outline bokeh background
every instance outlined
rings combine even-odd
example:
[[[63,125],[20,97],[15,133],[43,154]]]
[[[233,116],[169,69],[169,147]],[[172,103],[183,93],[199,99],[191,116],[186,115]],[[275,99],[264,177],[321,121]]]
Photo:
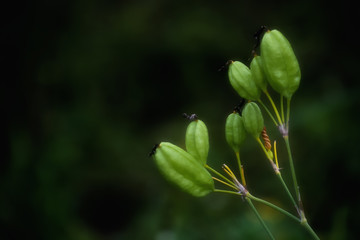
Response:
[[[110,239],[153,239],[157,240],[190,239],[266,239],[266,234],[246,204],[238,197],[213,193],[203,198],[193,198],[165,181],[148,155],[154,144],[163,141],[169,141],[184,147],[184,135],[188,122],[181,117],[182,112],[195,113],[208,125],[211,145],[208,163],[220,172],[222,162],[236,168],[234,155],[226,144],[223,130],[226,117],[239,102],[239,98],[228,82],[226,71],[217,71],[228,59],[239,60],[248,64],[254,42],[253,35],[262,25],[282,31],[292,44],[302,69],[302,83],[292,102],[291,119],[291,140],[299,182],[308,220],[322,239],[357,239],[359,227],[359,179],[360,167],[358,150],[359,118],[359,63],[357,49],[357,8],[346,3],[304,0],[272,2],[244,1],[169,1],[165,0],[141,1],[102,1],[98,0],[8,2],[4,7],[2,36],[3,96],[6,142],[0,167],[0,239],[74,239],[87,240]],[[245,165],[248,184],[252,194],[276,203],[295,214],[288,200],[255,142],[249,137],[242,151],[242,160]],[[256,205],[277,239],[310,239],[309,235],[293,221],[264,206]],[[284,177],[291,185],[285,149],[277,131],[267,119],[269,133],[272,139],[278,139],[280,161]]]

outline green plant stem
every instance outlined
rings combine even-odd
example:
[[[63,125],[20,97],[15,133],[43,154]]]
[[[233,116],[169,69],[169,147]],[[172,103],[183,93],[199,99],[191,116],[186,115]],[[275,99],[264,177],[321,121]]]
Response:
[[[243,167],[241,163],[240,156],[239,152],[234,153],[236,154],[237,161],[239,166],[240,175],[241,177],[241,181],[244,187],[246,188],[246,183],[244,173]]]
[[[251,208],[254,212],[260,222],[268,234],[271,239],[275,239],[258,212],[252,202],[251,199],[257,200],[259,199],[254,197],[249,193],[247,193],[245,197],[246,200]],[[244,195],[238,192],[229,191],[225,190],[215,189],[214,192],[231,194],[238,195],[244,197]],[[274,206],[279,209],[280,209],[285,212],[287,212],[286,211],[279,208],[274,205],[272,206]],[[260,198],[259,200],[261,200]]]
[[[280,212],[294,220],[299,223],[311,234],[314,239],[319,240],[321,240],[320,239],[315,232],[308,223],[306,219],[304,220],[302,220],[293,215],[279,207],[271,203],[259,198],[252,196],[250,193],[246,196],[249,198],[253,200],[268,206]]]
[[[291,218],[297,222],[300,223],[300,219],[283,209],[267,201],[260,198],[257,198],[249,193],[245,196],[247,197],[250,198],[250,199],[268,206],[278,211]],[[244,195],[237,192],[225,190],[215,189],[214,192],[230,194],[241,196],[244,196]]]
[[[247,197],[245,198],[251,208],[264,228],[266,231],[270,238],[274,240],[275,239],[270,231],[266,225],[264,221],[256,209],[252,202],[250,198]]]
[[[280,171],[277,175],[277,176],[282,184],[286,192],[294,206],[298,213],[299,213],[299,209],[297,204],[293,197],[293,196],[289,190],[281,175]]]
[[[301,220],[301,225],[311,234],[314,239],[319,240],[321,240],[320,239],[315,232],[308,223],[306,219],[301,199],[299,187],[297,181],[295,169],[292,156],[288,134],[289,130],[290,112],[290,106],[291,98],[287,98],[286,123],[285,121],[287,135],[283,136],[286,146],[289,158],[290,165],[292,177],[294,185],[294,189],[296,194],[296,197],[298,201],[298,205],[299,209],[298,209]]]
[[[230,180],[223,175],[218,172],[214,169],[209,166],[210,165],[205,164],[205,167],[211,171],[212,172],[219,176],[229,183],[231,185],[235,187],[237,186]]]
[[[280,212],[294,220],[299,223],[311,234],[314,239],[319,240],[321,240],[320,239],[315,232],[308,223],[306,219],[302,220],[293,215],[279,207],[271,203],[259,198],[252,196],[250,193],[246,196],[249,198],[253,200],[268,206]]]
[[[280,100],[281,110],[281,114],[282,120],[285,124],[286,122],[285,123],[284,110],[284,97],[282,94]]]
[[[299,223],[301,222],[301,220],[295,216],[291,214],[283,209],[269,202],[262,199],[258,198],[254,196],[249,193],[247,197],[248,197],[253,200],[268,206],[280,212],[294,220]]]
[[[311,234],[314,239],[319,240],[320,240],[320,239],[315,232],[308,223],[307,221],[304,221],[300,224],[302,224],[302,227],[303,225],[305,229]]]
[[[290,113],[290,104],[291,98],[288,98],[287,101],[287,105],[286,120],[287,128],[289,128]]]
[[[228,190],[214,189],[214,192],[223,193],[232,194],[242,196],[244,196],[238,192],[230,191]]]
[[[267,91],[264,91],[265,94],[269,100],[272,106],[278,120],[280,126],[281,125],[283,124],[281,119],[277,108],[273,100],[270,95]]]
[[[299,205],[300,211],[302,211],[303,212],[301,200],[299,189],[299,187],[297,181],[294,164],[293,161],[292,154],[289,141],[289,137],[288,136],[284,136],[284,138],[288,154],[289,162],[290,162],[290,166],[294,188],[296,194],[296,198],[298,202],[298,207]]]
[[[265,154],[268,159],[268,160],[273,161],[269,156],[269,155],[267,151],[264,146],[259,137],[257,138],[256,139],[256,140],[259,144]]]
[[[278,126],[278,124],[275,119],[273,115],[272,115],[270,111],[263,102],[259,99],[258,101],[262,106],[265,110],[276,126]]]
[[[267,201],[260,198],[258,198],[254,196],[249,193],[247,193],[246,198],[248,198],[259,203],[261,203],[283,214],[292,219],[298,223],[300,223],[311,235],[314,239],[319,240],[321,240],[320,239],[315,232],[308,223],[306,219],[301,219],[295,216],[283,209]],[[232,191],[215,189],[214,192],[224,193],[236,195],[241,196],[243,197],[244,195],[237,192]]]
[[[291,201],[294,205],[297,211],[299,212],[299,209],[297,204],[289,190],[281,175],[280,171],[277,169],[275,172],[281,183],[289,197]],[[270,158],[268,153],[260,139],[261,138],[258,138],[256,139],[259,144],[263,150],[266,156],[272,165],[274,169],[275,165],[276,166],[273,161],[274,160]]]

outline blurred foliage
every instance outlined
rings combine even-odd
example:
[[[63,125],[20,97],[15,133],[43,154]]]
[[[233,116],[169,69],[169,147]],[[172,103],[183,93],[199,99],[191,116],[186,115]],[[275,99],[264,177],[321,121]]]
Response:
[[[216,71],[229,59],[248,62],[254,42],[252,35],[262,25],[281,30],[292,44],[302,69],[302,83],[292,102],[291,139],[300,186],[308,220],[322,239],[355,239],[359,226],[359,195],[355,183],[359,181],[360,168],[357,141],[359,131],[358,58],[350,49],[357,45],[353,17],[357,8],[344,3],[305,0],[272,2],[240,1],[121,1],[76,0],[72,1],[37,1],[18,3],[4,7],[10,14],[2,34],[7,55],[5,64],[12,73],[2,75],[6,87],[3,94],[7,124],[5,133],[8,143],[1,166],[0,185],[0,239],[152,239],[161,240],[186,239],[265,239],[265,233],[245,203],[236,197],[213,194],[199,199],[188,196],[164,180],[157,170],[148,154],[155,142],[170,141],[184,147],[184,136],[187,122],[180,117],[183,112],[195,113],[207,123],[210,133],[210,145],[209,164],[218,170],[223,162],[235,167],[235,159],[226,143],[223,131],[226,116],[240,100],[228,82],[226,72]],[[265,159],[250,137],[242,153],[250,192],[287,208],[291,207]],[[308,235],[297,224],[266,207],[257,205],[277,239],[309,239]],[[279,140],[278,146],[285,179],[290,180],[285,149]],[[280,139],[276,129],[268,127],[270,137]]]

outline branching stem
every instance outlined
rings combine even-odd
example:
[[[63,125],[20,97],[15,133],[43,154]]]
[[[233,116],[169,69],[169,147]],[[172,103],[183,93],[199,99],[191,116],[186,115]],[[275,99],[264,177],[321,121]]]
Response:
[[[234,187],[236,187],[236,185],[230,180],[223,175],[218,172],[214,169],[209,166],[210,165],[205,164],[205,167],[209,170],[225,180],[226,181],[231,185]]]
[[[271,239],[275,240],[275,239],[270,231],[262,218],[256,209],[252,202],[250,198],[246,197],[246,200],[253,211],[262,225],[266,231],[270,238]]]
[[[311,235],[315,240],[320,240],[320,239],[315,232],[308,223],[306,219],[302,219],[297,217],[283,209],[263,199],[256,197],[252,195],[248,192],[245,196],[245,198],[248,202],[250,206],[252,205],[255,209],[255,207],[251,202],[251,205],[250,204],[248,200],[252,200],[265,205],[283,214],[292,219],[298,223],[300,223]],[[244,197],[244,195],[238,192],[224,190],[216,189],[215,188],[214,192],[230,194],[237,195],[243,197]],[[260,222],[264,222],[261,220],[259,219]],[[256,215],[258,216],[262,217],[258,215]]]
[[[300,219],[293,215],[281,208],[269,202],[262,199],[256,197],[250,194],[248,194],[248,197],[253,200],[268,206],[280,212],[294,220],[299,223],[301,222]]]

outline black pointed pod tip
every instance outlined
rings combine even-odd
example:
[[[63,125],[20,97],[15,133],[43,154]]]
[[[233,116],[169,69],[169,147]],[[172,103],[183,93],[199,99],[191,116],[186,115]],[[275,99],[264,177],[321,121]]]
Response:
[[[182,116],[190,121],[194,121],[198,120],[198,118],[196,114],[194,114],[188,115],[187,113],[183,113]]]
[[[225,64],[218,69],[218,72],[221,72],[228,68],[229,66],[233,61],[234,60],[228,60]]]
[[[156,153],[156,149],[161,145],[159,144],[155,144],[152,149],[148,156],[150,157],[154,155]]]
[[[235,112],[239,114],[240,116],[242,113],[243,107],[245,106],[246,102],[246,100],[242,98],[241,97],[240,103],[234,107],[233,112]]]
[[[253,35],[253,37],[255,41],[254,46],[252,52],[252,53],[255,57],[256,53],[256,51],[259,46],[260,46],[261,40],[262,37],[265,32],[269,30],[268,29],[266,26],[262,25]]]

